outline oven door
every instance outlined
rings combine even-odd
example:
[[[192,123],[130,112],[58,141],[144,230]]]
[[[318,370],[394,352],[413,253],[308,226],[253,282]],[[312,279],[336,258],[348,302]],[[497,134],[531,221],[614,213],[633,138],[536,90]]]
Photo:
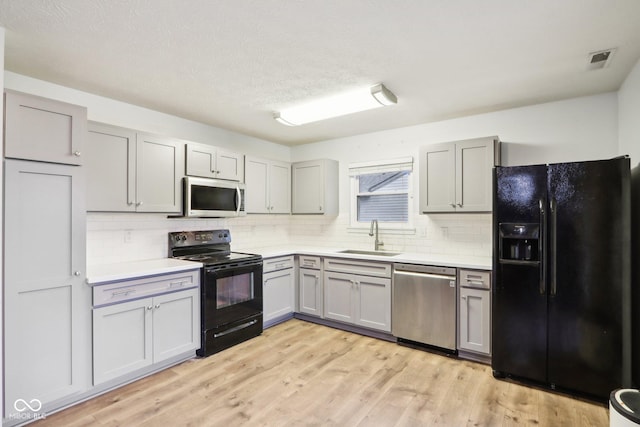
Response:
[[[202,290],[202,325],[204,330],[215,329],[231,323],[263,313],[262,280],[262,262],[260,262],[226,268],[214,267],[206,267],[205,271]]]

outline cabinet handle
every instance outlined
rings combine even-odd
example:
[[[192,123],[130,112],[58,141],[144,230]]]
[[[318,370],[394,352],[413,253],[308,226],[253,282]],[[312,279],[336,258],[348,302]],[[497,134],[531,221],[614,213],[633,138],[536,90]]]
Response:
[[[319,211],[322,211],[322,206],[319,206]]]
[[[147,306],[147,310],[152,310],[153,307],[151,306]]]
[[[127,205],[131,206],[132,205],[135,203],[132,201],[127,201]]]
[[[81,152],[79,151],[74,151],[73,155],[77,157],[80,157],[81,156]]]
[[[463,204],[462,203],[458,203],[457,206],[459,207],[463,207]]]
[[[463,296],[460,297],[464,300],[468,299],[467,298],[467,297],[463,295]]]
[[[456,206],[456,204],[454,203],[450,203],[450,206],[455,208]]]
[[[160,307],[160,304],[156,304],[154,308],[157,309],[161,308]]]
[[[114,297],[122,295],[127,296],[131,293],[133,293],[136,291],[132,289],[126,289],[128,290],[124,290],[116,291],[112,292],[112,297]]]
[[[143,203],[142,201],[139,202],[138,203],[137,201],[136,206],[140,206],[144,204]]]

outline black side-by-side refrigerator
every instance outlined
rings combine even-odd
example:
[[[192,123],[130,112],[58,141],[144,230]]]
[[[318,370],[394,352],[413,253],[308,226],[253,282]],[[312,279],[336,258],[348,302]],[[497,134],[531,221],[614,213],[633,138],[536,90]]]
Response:
[[[507,376],[518,377],[607,400],[612,389],[630,386],[630,169],[629,158],[618,158],[609,160],[529,166],[497,167],[494,174],[494,241],[492,307],[492,368],[496,377]]]

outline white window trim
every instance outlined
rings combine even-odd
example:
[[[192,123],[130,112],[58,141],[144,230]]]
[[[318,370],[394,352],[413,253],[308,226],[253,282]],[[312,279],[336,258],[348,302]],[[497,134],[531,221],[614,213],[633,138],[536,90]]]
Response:
[[[349,196],[350,200],[350,223],[347,231],[357,233],[368,233],[370,228],[370,222],[365,223],[357,221],[357,197],[358,191],[357,180],[357,176],[361,174],[388,172],[410,171],[411,175],[408,181],[408,219],[406,223],[390,222],[379,222],[379,229],[388,234],[395,234],[410,235],[415,233],[413,206],[413,156],[399,158],[355,163],[349,164],[350,190]]]

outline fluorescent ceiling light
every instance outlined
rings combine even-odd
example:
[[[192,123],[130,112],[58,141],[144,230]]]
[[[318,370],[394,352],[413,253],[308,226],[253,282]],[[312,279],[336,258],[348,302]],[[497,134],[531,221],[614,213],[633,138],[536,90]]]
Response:
[[[274,113],[274,119],[282,124],[290,126],[295,126],[367,110],[384,106],[393,105],[397,103],[397,97],[381,83],[370,87],[364,88],[321,99],[277,112]]]

